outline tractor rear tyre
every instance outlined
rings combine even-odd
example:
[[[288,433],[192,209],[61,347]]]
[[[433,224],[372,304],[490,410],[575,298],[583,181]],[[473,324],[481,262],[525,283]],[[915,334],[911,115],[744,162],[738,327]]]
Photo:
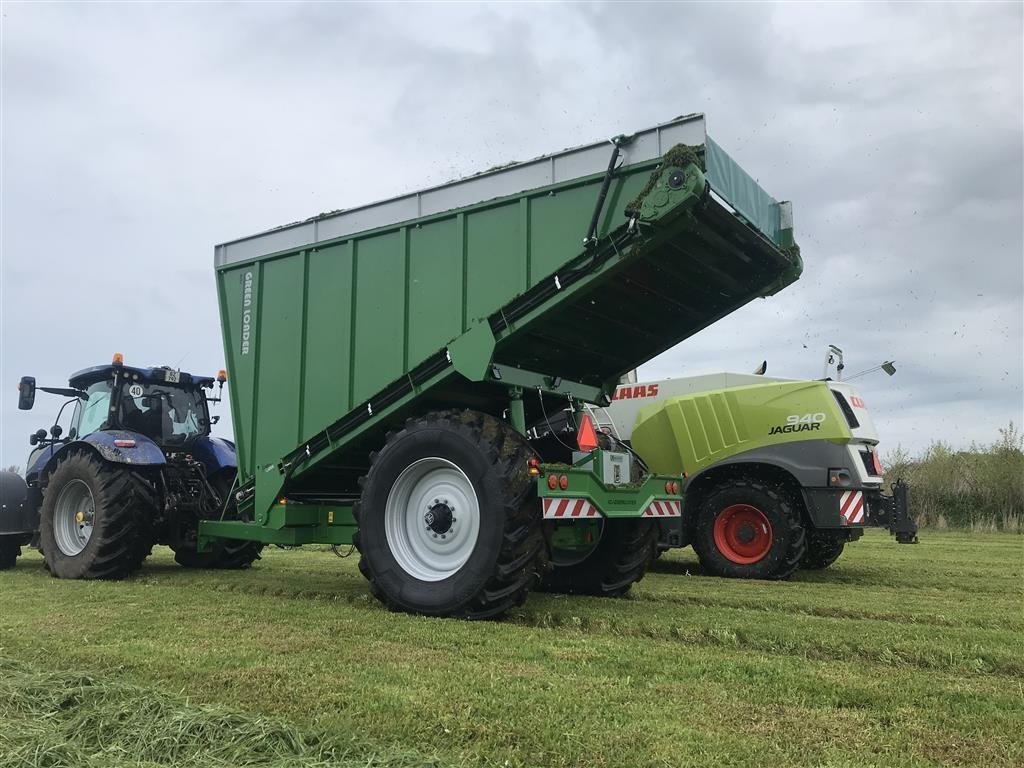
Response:
[[[353,540],[361,555],[359,567],[377,597],[391,609],[429,615],[476,619],[497,617],[522,603],[542,568],[545,551],[540,512],[527,462],[536,455],[527,441],[507,424],[491,416],[471,411],[444,411],[409,420],[400,432],[390,434],[382,451],[371,455],[371,468],[362,481],[362,494],[353,511],[359,528]]]
[[[540,589],[549,592],[611,597],[624,596],[634,583],[642,579],[650,565],[657,556],[659,532],[657,522],[649,519],[606,519],[597,545],[585,559],[572,564],[560,565],[557,553],[552,557],[553,565],[543,578]]]
[[[91,452],[77,451],[63,457],[50,476],[44,493],[40,523],[40,542],[47,569],[56,577],[70,579],[121,579],[136,571],[152,549],[151,524],[157,514],[152,487],[141,475],[124,465],[110,464]]]
[[[788,490],[780,484],[752,479],[724,483],[712,489],[703,499],[698,508],[694,536],[692,544],[705,570],[716,576],[753,579],[786,579],[798,568],[807,548],[806,534],[791,500]]]
[[[20,538],[15,536],[0,536],[0,571],[12,569],[15,567],[17,557],[21,555]]]
[[[174,548],[176,562],[185,568],[204,569],[237,570],[249,568],[255,561],[261,558],[262,542],[240,540],[220,539],[216,540],[208,552],[196,552],[196,539],[191,536],[188,542]],[[235,476],[234,471],[224,470],[210,478],[210,484],[223,502],[231,493]],[[231,497],[223,519],[232,520],[239,519],[235,499]],[[218,505],[217,509],[210,513],[212,517],[219,518],[222,507]]]
[[[800,568],[808,570],[824,570],[833,564],[843,552],[846,541],[842,536],[826,532],[817,531],[811,533],[808,537],[807,549],[800,563]]]

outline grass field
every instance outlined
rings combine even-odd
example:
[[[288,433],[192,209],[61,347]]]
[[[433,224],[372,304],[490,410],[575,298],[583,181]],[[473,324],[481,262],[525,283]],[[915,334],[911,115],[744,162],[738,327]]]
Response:
[[[920,545],[898,547],[883,532],[871,531],[828,572],[799,574],[787,583],[739,582],[700,576],[691,551],[671,553],[623,601],[532,595],[524,607],[501,623],[472,623],[389,614],[371,598],[354,562],[325,552],[271,550],[249,573],[185,572],[161,548],[133,581],[117,583],[64,582],[49,578],[35,552],[23,556],[14,572],[0,573],[0,765],[97,766],[616,766],[841,766],[1024,765],[1024,536],[923,532]]]

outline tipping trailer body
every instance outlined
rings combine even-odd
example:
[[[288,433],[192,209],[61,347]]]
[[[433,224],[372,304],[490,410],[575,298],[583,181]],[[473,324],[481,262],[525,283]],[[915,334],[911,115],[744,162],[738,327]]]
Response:
[[[630,136],[565,151],[363,207],[327,214],[215,247],[215,266],[225,352],[233,389],[231,404],[239,467],[238,500],[255,523],[203,522],[203,535],[292,543],[349,541],[356,524],[350,512],[372,452],[381,449],[386,431],[398,428],[411,416],[445,408],[466,408],[507,419],[521,431],[574,401],[607,404],[620,376],[757,297],[773,294],[798,278],[803,265],[793,242],[790,206],[769,196],[707,136],[703,115],[690,115]],[[630,513],[640,515],[651,493],[630,502]],[[593,240],[583,243],[592,218],[596,224]],[[614,151],[622,162],[612,169],[608,156]],[[538,482],[539,496],[552,495]]]

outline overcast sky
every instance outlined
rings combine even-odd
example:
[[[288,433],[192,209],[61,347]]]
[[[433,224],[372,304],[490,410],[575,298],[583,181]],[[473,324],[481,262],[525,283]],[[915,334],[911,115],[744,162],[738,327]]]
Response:
[[[327,210],[369,202],[508,162],[629,132],[690,112],[706,112],[710,134],[775,197],[792,200],[805,266],[804,278],[774,297],[750,305],[642,368],[642,377],[662,377],[723,370],[749,371],[767,357],[772,375],[818,378],[826,344],[842,346],[850,374],[894,357],[897,377],[874,374],[859,380],[885,448],[919,449],[937,437],[959,446],[995,440],[999,426],[1022,420],[1023,278],[1022,4],[576,4],[572,5],[26,4],[2,3],[2,261],[0,265],[0,465],[24,464],[28,434],[51,419],[60,401],[41,394],[34,412],[17,412],[15,384],[28,373],[44,384],[65,385],[68,373],[123,352],[129,364],[168,364],[210,375],[224,365],[211,261],[213,244]]]

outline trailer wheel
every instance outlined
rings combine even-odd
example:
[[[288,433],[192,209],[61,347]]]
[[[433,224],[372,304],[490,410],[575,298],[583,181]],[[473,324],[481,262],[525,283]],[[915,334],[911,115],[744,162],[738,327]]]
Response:
[[[185,568],[206,569],[237,570],[249,568],[256,560],[261,559],[262,542],[222,539],[217,540],[208,552],[196,552],[196,539],[192,536],[188,542],[174,548],[176,562]],[[222,470],[211,478],[209,482],[220,498],[224,499],[231,493],[235,475],[234,471]],[[230,520],[239,519],[235,500],[231,497],[224,518]],[[220,516],[220,508],[215,515]]]
[[[21,554],[20,541],[19,537],[11,536],[0,536],[0,571],[12,569],[15,567],[17,558]]]
[[[712,574],[725,577],[756,579],[784,579],[789,577],[799,565],[807,547],[805,532],[798,515],[789,502],[787,489],[779,485],[750,479],[725,483],[711,490],[698,507],[693,546],[703,567]]]
[[[40,522],[40,543],[47,568],[55,577],[73,579],[120,579],[137,570],[152,548],[151,523],[157,512],[151,488],[143,477],[123,466],[107,463],[91,452],[73,452],[63,458],[50,476],[43,498]]]
[[[841,555],[844,550],[846,541],[843,537],[828,533],[819,531],[809,534],[807,548],[799,567],[808,570],[824,570],[833,564]]]
[[[429,615],[474,618],[493,618],[522,603],[543,565],[544,545],[539,512],[526,462],[535,455],[526,440],[505,423],[489,415],[468,411],[446,411],[411,420],[375,455],[354,512],[359,528],[353,540],[361,555],[359,566],[378,598],[392,609]]]
[[[557,551],[552,553],[552,566],[542,579],[541,590],[552,592],[610,597],[624,596],[634,583],[642,579],[650,565],[657,556],[658,528],[656,521],[645,519],[605,520],[598,544],[585,559],[573,562],[560,558]],[[573,526],[579,523],[566,523]]]

